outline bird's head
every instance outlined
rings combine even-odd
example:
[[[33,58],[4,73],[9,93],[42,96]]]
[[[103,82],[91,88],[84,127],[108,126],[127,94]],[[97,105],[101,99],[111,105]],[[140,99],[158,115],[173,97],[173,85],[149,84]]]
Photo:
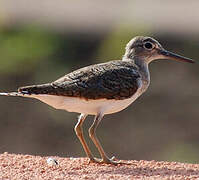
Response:
[[[154,60],[159,59],[167,59],[181,61],[192,63],[194,63],[194,60],[184,57],[168,51],[164,49],[160,43],[154,39],[150,37],[136,36],[138,37],[133,38],[126,46],[126,50],[123,60],[128,59],[130,59],[144,61],[147,63],[149,63]]]

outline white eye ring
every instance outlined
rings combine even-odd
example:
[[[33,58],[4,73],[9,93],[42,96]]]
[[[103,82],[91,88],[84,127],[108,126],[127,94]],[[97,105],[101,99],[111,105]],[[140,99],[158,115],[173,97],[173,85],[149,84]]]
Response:
[[[144,48],[148,50],[152,50],[154,47],[154,45],[150,42],[145,42],[144,44]]]

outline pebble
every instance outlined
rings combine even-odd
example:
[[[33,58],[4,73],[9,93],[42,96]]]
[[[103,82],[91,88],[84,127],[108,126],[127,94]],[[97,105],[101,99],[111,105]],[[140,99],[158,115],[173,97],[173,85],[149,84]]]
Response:
[[[47,161],[48,166],[54,166],[58,165],[58,163],[56,159],[52,158],[48,158]]]

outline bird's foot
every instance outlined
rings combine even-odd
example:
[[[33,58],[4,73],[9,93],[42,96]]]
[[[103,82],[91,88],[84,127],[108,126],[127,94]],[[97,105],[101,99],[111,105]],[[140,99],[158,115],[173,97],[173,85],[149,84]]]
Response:
[[[122,160],[117,160],[114,156],[110,159],[108,158],[101,159],[95,158],[90,159],[90,163],[93,163],[106,164],[116,165],[121,164],[129,164],[124,162],[120,161]]]
[[[100,163],[102,160],[103,159],[95,158],[90,158],[89,161],[89,163]]]

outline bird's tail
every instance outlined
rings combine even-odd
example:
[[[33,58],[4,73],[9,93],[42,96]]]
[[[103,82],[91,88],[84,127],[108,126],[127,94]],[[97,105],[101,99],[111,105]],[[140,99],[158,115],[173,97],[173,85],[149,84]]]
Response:
[[[31,87],[29,86],[25,87],[22,87],[18,89],[18,92],[7,92],[9,93],[5,92],[0,93],[0,96],[19,96],[26,97],[30,97],[31,93],[28,91],[27,90]],[[34,85],[33,87],[35,87]]]
[[[43,84],[41,85],[36,85],[21,87],[17,90],[19,91],[17,92],[3,93],[5,92],[0,93],[0,95],[5,96],[16,96],[31,97],[36,95],[45,94],[51,94],[55,91],[53,90],[57,87],[54,87],[50,84]]]
[[[23,96],[25,95],[19,92],[14,92],[6,93],[2,92],[4,93],[0,93],[1,96]]]
[[[48,84],[34,85],[22,87],[21,86],[18,90],[18,92],[25,95],[33,95],[46,94],[50,94],[55,91],[53,90],[57,87],[52,86],[49,82]]]

